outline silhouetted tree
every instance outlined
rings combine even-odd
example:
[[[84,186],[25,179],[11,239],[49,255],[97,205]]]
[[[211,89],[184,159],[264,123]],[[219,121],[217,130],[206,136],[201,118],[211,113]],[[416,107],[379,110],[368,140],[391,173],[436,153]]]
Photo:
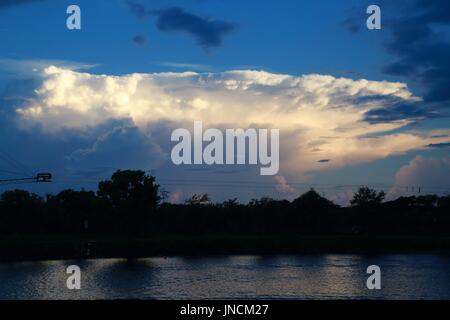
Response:
[[[0,198],[0,210],[1,214],[0,221],[1,221],[0,230],[7,233],[20,232],[35,232],[41,230],[42,223],[44,203],[42,198],[35,194],[22,190],[15,190],[11,191],[7,191],[2,194]]]
[[[294,206],[304,209],[311,210],[319,210],[333,208],[337,207],[333,202],[321,196],[318,192],[313,189],[300,196],[293,201]]]
[[[224,208],[233,209],[231,208],[236,208],[239,204],[238,199],[236,198],[232,199],[230,199],[226,201],[225,200],[222,204],[222,205]]]
[[[159,186],[155,182],[155,178],[146,174],[144,171],[134,171],[130,170],[122,171],[118,170],[113,174],[111,180],[100,182],[98,188],[98,196],[108,201],[117,215],[120,222],[127,233],[133,234],[142,232],[147,227],[151,213],[154,212],[161,199]]]
[[[50,218],[49,225],[52,229],[64,232],[95,232],[104,231],[106,226],[112,226],[109,217],[105,213],[105,208],[100,200],[93,191],[77,191],[68,189],[62,191],[56,195],[47,195],[47,216]]]
[[[206,193],[202,195],[199,195],[195,194],[185,201],[186,204],[191,205],[209,205],[211,202],[209,195]]]
[[[297,198],[291,203],[294,211],[294,215],[288,218],[292,225],[296,228],[305,231],[314,232],[318,232],[319,229],[325,229],[327,226],[327,221],[324,221],[330,212],[337,207],[333,202],[321,196],[318,192],[312,189]]]
[[[414,236],[439,234],[450,235],[450,196],[440,197],[436,195],[428,195],[405,197],[382,203],[386,194],[365,187],[358,189],[351,202],[351,207],[341,208],[312,189],[291,202],[284,200],[276,200],[266,197],[251,200],[248,204],[238,203],[237,198],[213,205],[208,194],[195,194],[183,204],[174,204],[166,203],[159,205],[162,193],[154,178],[141,171],[115,171],[110,180],[99,183],[98,192],[86,191],[65,190],[55,195],[48,195],[45,200],[35,194],[22,190],[6,191],[0,197],[0,234],[61,233],[83,233],[87,231],[92,235],[105,233],[122,232],[128,235],[138,235],[143,232],[168,234],[187,233],[288,234],[307,234],[346,235],[350,234],[383,235],[405,234]],[[128,244],[134,241],[130,238],[125,244],[130,250],[134,247]]]
[[[441,208],[450,209],[450,195],[447,195],[447,196],[439,198],[438,203],[438,207]]]
[[[371,189],[367,187],[360,187],[356,193],[354,194],[353,198],[350,202],[351,206],[365,206],[376,205],[381,204],[384,199],[386,195],[384,191],[377,192],[376,190]]]
[[[251,199],[251,201],[249,203],[250,206],[264,206],[269,204],[274,201],[272,198],[265,196],[258,199]]]

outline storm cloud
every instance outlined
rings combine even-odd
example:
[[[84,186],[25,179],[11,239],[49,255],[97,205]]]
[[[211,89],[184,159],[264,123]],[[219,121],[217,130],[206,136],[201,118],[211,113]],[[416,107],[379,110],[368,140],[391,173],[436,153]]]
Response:
[[[450,112],[450,58],[450,43],[448,33],[450,22],[450,2],[446,0],[427,1],[423,0],[416,0],[412,1],[397,1],[393,2],[382,1],[378,4],[382,7],[383,31],[387,33],[389,37],[384,44],[385,50],[394,57],[393,61],[382,67],[382,72],[388,75],[402,77],[410,82],[419,84],[422,91],[422,101],[413,103],[401,101],[390,103],[375,110],[371,110],[366,116],[368,121],[395,121],[406,118],[427,119],[449,116]],[[364,27],[365,20],[360,18],[365,11],[365,7],[362,6],[343,20],[342,25],[352,33],[361,32],[370,32]]]
[[[369,122],[364,115],[379,108],[379,100],[369,98],[382,96],[389,97],[384,102],[401,100],[405,103],[412,103],[421,99],[414,96],[403,83],[355,80],[315,74],[295,76],[247,70],[206,73],[185,72],[181,73],[132,74],[120,76],[90,74],[52,66],[45,69],[40,83],[34,91],[34,96],[15,109],[20,127],[26,130],[38,126],[50,136],[63,136],[66,131],[90,132],[112,121],[127,122],[126,127],[135,129],[111,128],[90,149],[76,153],[78,161],[84,156],[94,157],[96,150],[110,150],[112,144],[105,141],[121,140],[124,144],[131,133],[136,144],[141,144],[147,138],[152,140],[150,145],[143,148],[156,151],[155,160],[169,153],[170,128],[191,128],[194,120],[202,120],[205,126],[217,128],[280,128],[281,171],[300,178],[308,172],[331,169],[359,163],[372,161],[418,149],[425,149],[427,145],[450,142],[446,131],[437,131],[390,133],[409,124],[414,120],[408,118],[385,121]],[[334,160],[325,162],[324,158]]]
[[[450,76],[450,43],[443,30],[450,25],[450,2],[447,0],[437,0],[433,1],[417,0],[410,9],[407,14],[397,19],[391,20],[386,28],[391,32],[392,36],[386,47],[391,54],[395,55],[398,59],[384,68],[384,72],[393,75],[401,76],[420,81],[426,89],[424,100],[431,103],[433,102],[440,103],[442,107],[450,108]]]
[[[172,7],[156,10],[152,10],[145,7],[145,5],[131,1],[128,1],[128,5],[131,12],[138,18],[142,19],[149,16],[153,16],[157,17],[156,26],[160,31],[170,33],[179,33],[187,35],[193,38],[196,44],[205,49],[222,46],[224,37],[236,30],[236,26],[233,24],[228,22],[200,16],[188,12],[178,7]]]

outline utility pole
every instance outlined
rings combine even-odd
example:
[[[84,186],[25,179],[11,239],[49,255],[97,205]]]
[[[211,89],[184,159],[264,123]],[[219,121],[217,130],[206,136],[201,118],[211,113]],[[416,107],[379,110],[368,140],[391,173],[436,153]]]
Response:
[[[0,185],[2,184],[15,183],[22,183],[20,182],[27,183],[48,183],[52,182],[52,174],[50,173],[39,173],[34,177],[25,178],[13,179],[6,179],[0,180]]]

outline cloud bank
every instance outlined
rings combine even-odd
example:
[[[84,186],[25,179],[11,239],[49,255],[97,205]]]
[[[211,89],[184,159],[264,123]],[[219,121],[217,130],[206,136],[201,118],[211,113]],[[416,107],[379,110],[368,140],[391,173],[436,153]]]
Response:
[[[97,150],[111,150],[111,145],[117,137],[125,143],[130,133],[134,138],[134,143],[143,145],[162,161],[170,150],[170,133],[173,128],[192,128],[193,121],[202,120],[205,126],[217,128],[280,128],[280,150],[281,158],[280,175],[302,179],[310,172],[333,169],[349,165],[372,161],[418,149],[425,149],[428,145],[448,143],[450,130],[414,131],[401,130],[405,125],[418,120],[418,116],[410,115],[393,120],[367,121],[367,115],[381,108],[394,107],[401,102],[407,105],[419,103],[421,99],[413,95],[403,83],[381,81],[355,80],[315,74],[295,76],[247,70],[216,73],[199,73],[189,72],[179,73],[133,74],[118,76],[90,74],[59,67],[50,66],[41,74],[42,78],[33,96],[26,100],[16,111],[19,118],[18,125],[25,130],[40,130],[51,136],[64,136],[65,132],[77,132],[81,135],[111,123],[124,122],[135,130],[112,129],[87,151],[76,153],[77,159],[87,156],[92,157]],[[150,147],[145,145],[145,139],[149,139]]]
[[[447,194],[450,190],[450,157],[438,158],[428,158],[420,156],[417,156],[408,164],[400,168],[395,177],[395,187],[390,191],[389,196],[392,200],[401,195],[411,196],[412,195],[437,194],[442,195]]]
[[[387,66],[384,71],[390,74],[408,77],[421,81],[427,89],[425,96],[426,101],[442,103],[448,108],[450,105],[450,93],[448,89],[450,85],[450,80],[448,76],[450,72],[450,62],[448,58],[450,55],[450,43],[443,30],[450,25],[450,2],[446,0],[424,1],[426,0],[415,0],[409,9],[408,14],[390,22],[389,29],[392,33],[392,39],[388,42],[386,46],[389,51],[398,57],[398,60]]]

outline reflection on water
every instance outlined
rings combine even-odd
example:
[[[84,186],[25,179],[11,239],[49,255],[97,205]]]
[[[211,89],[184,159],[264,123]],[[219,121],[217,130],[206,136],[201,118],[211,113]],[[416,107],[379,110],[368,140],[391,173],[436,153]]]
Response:
[[[312,256],[273,256],[269,257],[251,256],[210,257],[206,258],[152,258],[130,261],[115,259],[13,263],[0,264],[0,299],[208,299],[238,299],[247,298],[270,299],[341,299],[345,298],[360,299],[450,299],[450,257],[417,255],[362,256],[354,255],[316,255]],[[373,264],[380,265],[382,272],[382,291],[369,291],[366,287],[366,268]],[[82,271],[82,289],[73,291],[66,288],[66,267],[73,264],[79,265]]]

